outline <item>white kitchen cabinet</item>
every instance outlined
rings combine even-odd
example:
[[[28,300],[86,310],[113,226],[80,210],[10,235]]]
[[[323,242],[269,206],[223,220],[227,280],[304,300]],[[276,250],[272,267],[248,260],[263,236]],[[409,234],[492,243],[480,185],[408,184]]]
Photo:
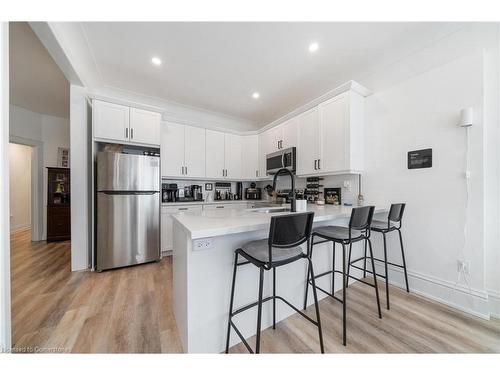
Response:
[[[313,108],[297,117],[298,134],[297,157],[297,175],[304,175],[313,174],[318,172],[317,166],[318,160],[320,157],[320,128],[318,112],[318,108]]]
[[[363,171],[364,147],[364,98],[356,92],[348,91],[320,104],[311,110],[302,114],[297,117],[298,135],[297,158],[297,175],[301,176],[308,175],[319,175],[338,174],[359,173]]]
[[[185,176],[195,178],[205,177],[205,149],[206,145],[205,134],[205,129],[191,126],[185,126],[184,158],[185,162]]]
[[[94,137],[99,139],[120,141],[121,142],[125,142],[129,140],[129,126],[130,116],[129,114],[130,108],[127,106],[120,105],[97,100],[94,100],[92,105],[93,119]]]
[[[241,136],[233,134],[225,133],[225,153],[224,157],[225,161],[225,171],[226,169],[225,177],[231,179],[241,179],[242,161],[242,151]]]
[[[205,152],[206,166],[206,178],[224,178],[226,173],[225,172],[225,134],[222,132],[210,130],[206,130],[206,148]]]
[[[177,214],[183,212],[202,212],[202,205],[186,205],[184,206],[162,206],[161,211],[161,251],[164,252],[173,250],[173,235],[172,231],[173,227],[173,222],[172,215]]]
[[[321,155],[318,162],[318,168],[321,173],[358,173],[362,171],[364,167],[364,99],[360,94],[350,91],[339,95],[323,103],[318,106],[320,127],[320,143]]]
[[[297,146],[298,128],[297,130],[298,125],[298,121],[296,117],[287,121],[281,125],[282,131],[282,139],[280,145],[282,150],[283,149]]]
[[[161,131],[161,146],[162,176],[165,177],[201,178],[205,177],[205,129],[173,123],[163,123]]]
[[[130,142],[147,144],[152,145],[160,145],[160,127],[161,117],[160,113],[145,110],[136,108],[130,108],[130,125],[129,140]]]
[[[242,143],[242,148],[241,152],[242,156],[242,179],[251,180],[259,179],[259,139],[258,135],[247,135],[241,137]]]
[[[184,177],[184,158],[185,138],[184,125],[172,123],[163,123],[161,130],[161,148],[160,152],[161,156],[161,173],[163,177]]]

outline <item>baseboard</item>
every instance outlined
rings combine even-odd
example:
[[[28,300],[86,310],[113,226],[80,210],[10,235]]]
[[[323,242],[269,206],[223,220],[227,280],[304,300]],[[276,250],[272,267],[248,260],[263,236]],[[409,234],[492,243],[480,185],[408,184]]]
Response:
[[[477,317],[488,320],[490,319],[490,298],[486,291],[475,289],[469,289],[461,285],[456,285],[449,281],[410,270],[408,270],[408,275],[410,292],[417,294],[436,301]],[[397,286],[401,288],[405,288],[404,272],[400,267],[389,266],[389,278],[390,284]]]
[[[492,290],[488,290],[488,294],[490,307],[490,313],[491,317],[498,319],[500,319],[500,293]]]
[[[173,253],[172,250],[164,250],[166,251],[161,251],[161,258],[169,256],[172,256]]]

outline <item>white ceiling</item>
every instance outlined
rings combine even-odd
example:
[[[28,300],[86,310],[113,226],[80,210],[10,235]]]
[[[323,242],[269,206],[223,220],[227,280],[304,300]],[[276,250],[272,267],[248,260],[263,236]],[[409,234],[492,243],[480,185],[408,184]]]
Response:
[[[461,23],[191,23],[155,23],[94,22],[81,24],[101,85],[138,93],[225,114],[250,121],[258,127],[266,124],[347,81],[353,79],[363,84],[363,78],[408,56],[464,27]],[[309,53],[308,46],[313,40],[319,43],[319,50],[314,54]],[[161,57],[163,63],[159,68],[150,63],[153,56]],[[260,99],[254,100],[250,95],[255,91],[260,92]]]
[[[24,22],[10,22],[9,29],[10,83],[10,103],[35,112],[69,119],[69,83],[59,68],[28,24]]]

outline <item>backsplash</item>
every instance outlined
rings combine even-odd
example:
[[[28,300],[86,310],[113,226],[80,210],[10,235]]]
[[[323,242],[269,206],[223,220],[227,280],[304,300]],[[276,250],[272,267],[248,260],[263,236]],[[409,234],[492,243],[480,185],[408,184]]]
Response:
[[[342,203],[350,203],[354,204],[357,202],[358,190],[358,175],[338,175],[321,177],[320,185],[324,185],[320,189],[321,193],[324,188],[335,188],[340,187],[342,190]],[[236,181],[228,181],[184,180],[162,179],[162,183],[173,183],[177,184],[179,188],[192,185],[201,185],[202,187],[203,197],[205,201],[213,201],[215,190],[215,182],[230,182],[232,192],[236,192]],[[279,176],[277,183],[277,189],[290,189],[290,181],[288,176]],[[256,181],[256,186],[262,188],[262,196],[263,200],[271,199],[264,190],[264,187],[268,185],[272,185],[272,181]],[[305,189],[306,185],[306,178],[297,177],[295,181],[296,189]],[[205,186],[206,182],[212,184],[213,190],[211,191],[206,191]],[[252,181],[243,181],[243,189],[248,188]],[[344,182],[350,183],[350,190],[344,186]]]

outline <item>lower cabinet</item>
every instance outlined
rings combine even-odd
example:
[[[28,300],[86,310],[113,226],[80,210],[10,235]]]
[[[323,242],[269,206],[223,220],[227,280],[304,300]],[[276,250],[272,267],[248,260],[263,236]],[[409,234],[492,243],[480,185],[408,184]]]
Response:
[[[184,206],[162,206],[161,211],[161,251],[164,252],[173,250],[173,220],[171,216],[178,213],[190,211],[191,212],[202,212],[202,205],[186,205]]]

